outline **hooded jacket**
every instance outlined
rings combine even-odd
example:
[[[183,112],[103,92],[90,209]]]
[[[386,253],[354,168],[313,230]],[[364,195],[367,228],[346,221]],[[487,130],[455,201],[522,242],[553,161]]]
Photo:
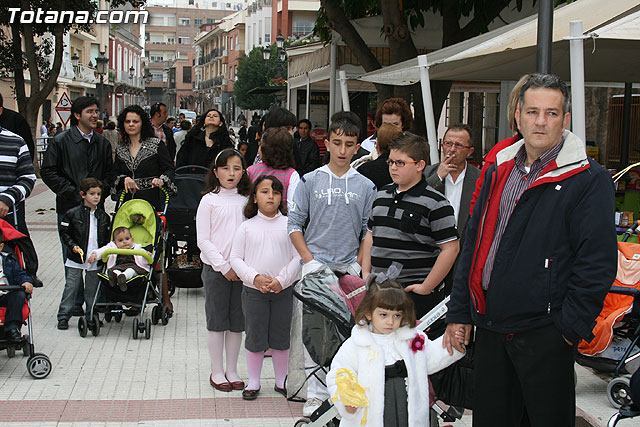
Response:
[[[293,198],[289,200],[288,234],[297,231],[304,232],[305,241],[315,260],[327,264],[352,264],[356,259],[360,243],[366,234],[367,224],[376,194],[375,186],[370,180],[351,168],[341,177],[336,176],[326,165],[305,175],[297,186]]]
[[[463,354],[454,349],[452,357],[442,345],[442,336],[434,341],[430,341],[425,334],[416,329],[404,326],[394,332],[393,344],[405,363],[407,370],[408,419],[409,427],[429,426],[429,391],[428,376],[445,368],[463,357]],[[333,359],[330,371],[327,375],[327,386],[331,398],[337,393],[336,374],[339,368],[347,368],[356,375],[358,383],[363,387],[370,405],[368,409],[366,427],[383,427],[384,410],[385,370],[384,350],[376,343],[368,326],[354,326],[350,338],[343,343]],[[341,402],[333,402],[342,417],[340,427],[359,427],[364,414],[364,408],[360,408],[353,414],[348,413]]]
[[[596,316],[602,309],[604,297],[615,278],[617,265],[616,234],[613,221],[614,207],[614,192],[612,180],[606,170],[586,156],[584,143],[568,130],[563,133],[564,143],[557,157],[524,192],[515,206],[497,251],[488,290],[482,290],[482,275],[496,227],[501,196],[508,177],[515,165],[514,158],[524,143],[523,139],[497,153],[495,164],[488,168],[473,214],[467,226],[465,242],[454,281],[446,323],[472,323],[498,333],[517,333],[552,324],[570,341],[576,343],[581,339],[591,340]]]

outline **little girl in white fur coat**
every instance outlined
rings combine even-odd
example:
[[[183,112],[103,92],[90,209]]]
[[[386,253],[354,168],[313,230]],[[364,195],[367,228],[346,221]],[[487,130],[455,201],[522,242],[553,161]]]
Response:
[[[429,394],[428,375],[440,371],[464,356],[455,349],[452,356],[442,346],[442,337],[431,342],[425,334],[415,328],[416,321],[412,303],[397,282],[388,280],[382,283],[372,284],[356,313],[356,322],[351,337],[344,342],[334,358],[327,379],[328,390],[332,397],[337,393],[336,375],[339,368],[347,368],[357,376],[357,381],[364,389],[370,405],[366,414],[366,426],[375,427],[406,426],[410,427],[429,426]],[[366,409],[347,407],[341,402],[336,400],[335,404],[342,418],[341,427],[360,426]],[[401,366],[403,361],[406,368],[403,375],[390,365]]]

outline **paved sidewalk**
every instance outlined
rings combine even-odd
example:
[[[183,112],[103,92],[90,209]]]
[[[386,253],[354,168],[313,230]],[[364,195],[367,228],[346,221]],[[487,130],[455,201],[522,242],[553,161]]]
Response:
[[[203,289],[178,289],[172,298],[175,314],[166,326],[153,326],[151,340],[131,338],[131,318],[126,318],[120,323],[105,323],[98,337],[81,338],[76,330],[77,318],[71,319],[69,331],[56,330],[56,313],[64,284],[60,245],[56,228],[55,199],[53,193],[39,180],[27,204],[27,220],[40,261],[39,275],[45,286],[36,290],[32,303],[36,351],[49,355],[54,371],[45,380],[33,380],[28,373],[21,353],[11,360],[4,353],[0,354],[0,425],[5,426],[177,426],[292,426],[301,415],[302,404],[289,402],[273,391],[274,379],[271,362],[266,358],[263,370],[262,393],[255,402],[243,401],[239,392],[223,393],[214,390],[209,384],[210,363],[207,349]],[[606,400],[606,382],[586,369],[577,366],[579,414],[591,419],[591,425],[603,425],[614,412]],[[241,378],[248,379],[244,356],[242,351],[239,366]],[[471,426],[471,415],[466,415],[454,427]],[[623,427],[635,424],[631,420],[618,424]],[[496,413],[496,426],[500,426],[500,417]]]

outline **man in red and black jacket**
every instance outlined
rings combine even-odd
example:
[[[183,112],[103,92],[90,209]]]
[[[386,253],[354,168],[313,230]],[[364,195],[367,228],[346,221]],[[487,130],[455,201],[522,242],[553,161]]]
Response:
[[[460,341],[468,342],[472,324],[477,327],[474,360],[474,383],[473,422],[475,427],[495,426],[497,414],[506,426],[569,426],[575,424],[575,390],[573,365],[578,341],[593,339],[592,330],[606,294],[616,275],[617,259],[613,183],[607,171],[587,157],[584,142],[566,129],[570,119],[567,86],[557,76],[540,74],[532,76],[522,88],[516,117],[523,139],[498,152],[495,163],[486,170],[482,187],[466,232],[466,239],[455,278],[446,320],[448,324],[443,343],[447,348],[460,347]]]

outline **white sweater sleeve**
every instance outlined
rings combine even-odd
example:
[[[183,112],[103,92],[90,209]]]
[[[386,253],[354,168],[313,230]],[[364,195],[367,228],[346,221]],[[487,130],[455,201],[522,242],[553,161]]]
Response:
[[[299,254],[291,242],[290,241],[288,245],[289,249],[289,255],[290,260],[282,269],[279,273],[276,278],[280,283],[283,289],[288,287],[292,285],[298,278],[300,274],[301,264],[301,258]]]
[[[462,358],[465,355],[454,348],[454,354],[450,355],[447,350],[442,344],[443,338],[442,336],[432,341],[425,337],[425,344],[426,364],[428,374],[430,375],[439,371],[449,366]]]
[[[357,351],[354,345],[350,342],[353,338],[349,338],[342,345],[332,360],[330,371],[326,374],[326,383],[331,400],[336,395],[337,389],[336,381],[337,371],[341,368],[346,368],[355,374],[357,379],[358,373],[358,360]],[[364,415],[364,408],[360,408],[353,414],[348,413],[341,401],[336,401],[332,402],[342,418],[350,425],[359,425],[361,420]],[[370,390],[367,394],[371,392]]]
[[[294,171],[290,177],[287,192],[287,207],[290,211],[294,205],[293,198],[295,194],[295,191],[300,181],[300,177],[297,171]]]
[[[210,226],[211,215],[213,215],[212,208],[203,198],[197,209],[196,220],[196,228],[197,244],[207,263],[212,266],[214,270],[221,272],[222,274],[226,274],[231,268],[229,262],[225,259],[220,250],[210,238]]]
[[[246,234],[246,228],[244,224],[239,227],[234,236],[230,257],[230,266],[235,272],[245,285],[254,288],[254,280],[258,273],[255,269],[251,267],[245,262]]]

